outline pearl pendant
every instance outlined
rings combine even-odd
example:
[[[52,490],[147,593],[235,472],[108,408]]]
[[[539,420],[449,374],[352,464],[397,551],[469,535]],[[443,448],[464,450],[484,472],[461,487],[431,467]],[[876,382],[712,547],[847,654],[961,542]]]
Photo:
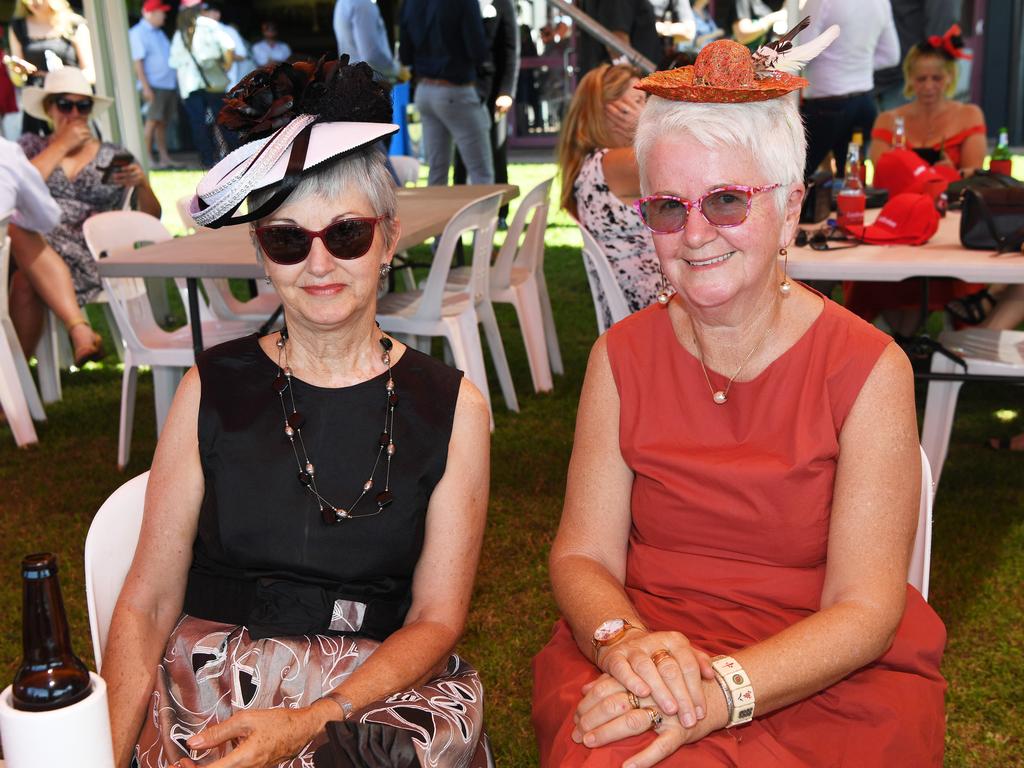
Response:
[[[780,293],[785,297],[789,295],[792,289],[792,284],[788,280],[784,280],[779,287]]]
[[[713,392],[713,399],[716,404],[723,404],[727,402],[727,396],[725,392],[721,390]]]

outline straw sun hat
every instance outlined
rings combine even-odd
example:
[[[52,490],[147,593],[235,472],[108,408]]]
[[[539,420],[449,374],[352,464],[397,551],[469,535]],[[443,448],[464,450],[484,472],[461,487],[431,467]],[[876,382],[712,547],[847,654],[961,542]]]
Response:
[[[94,94],[92,88],[79,68],[67,66],[46,74],[43,86],[29,86],[22,90],[22,105],[25,113],[42,120],[49,120],[49,115],[45,112],[44,103],[47,97],[62,94],[85,96],[92,98],[94,103],[93,116],[106,109],[114,102],[111,98]]]

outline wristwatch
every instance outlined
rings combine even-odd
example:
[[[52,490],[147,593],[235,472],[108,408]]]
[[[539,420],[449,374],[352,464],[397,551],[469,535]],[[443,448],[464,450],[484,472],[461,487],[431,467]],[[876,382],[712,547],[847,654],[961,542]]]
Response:
[[[594,632],[591,642],[595,649],[610,645],[620,640],[624,633],[630,629],[638,629],[646,631],[646,628],[640,625],[631,623],[627,620],[623,618],[617,618],[604,621]]]

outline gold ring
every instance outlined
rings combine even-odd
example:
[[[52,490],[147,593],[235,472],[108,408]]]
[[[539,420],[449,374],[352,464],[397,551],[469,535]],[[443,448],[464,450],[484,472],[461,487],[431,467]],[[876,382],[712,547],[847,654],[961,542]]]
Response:
[[[656,666],[657,666],[663,661],[668,658],[672,658],[671,652],[663,648],[655,651],[650,657]]]
[[[644,708],[648,713],[650,717],[650,729],[655,730],[663,723],[663,716],[657,708],[652,706],[649,706]]]
[[[639,699],[636,694],[631,691],[626,691],[629,704],[631,709],[640,709],[640,704]]]

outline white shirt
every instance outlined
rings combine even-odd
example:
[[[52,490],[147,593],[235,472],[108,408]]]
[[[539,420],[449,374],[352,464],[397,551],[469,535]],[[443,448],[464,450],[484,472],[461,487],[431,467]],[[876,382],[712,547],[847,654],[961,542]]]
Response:
[[[53,199],[39,172],[30,162],[19,145],[0,137],[0,217],[5,217],[13,211],[12,221],[24,229],[44,234],[48,233],[60,222],[61,212],[59,206]]]
[[[203,64],[221,59],[226,50],[234,50],[234,41],[221,24],[206,16],[199,16],[196,21],[190,54],[182,39],[181,32],[175,32],[171,45],[169,63],[171,67],[177,70],[178,86],[180,94],[183,99],[193,92],[205,88],[204,80],[193,58]]]
[[[818,98],[858,93],[872,90],[874,86],[874,70],[895,66],[900,63],[900,48],[889,0],[807,0],[799,16],[811,16],[810,26],[799,35],[794,44],[799,45],[814,39],[832,24],[839,24],[841,31],[839,37],[806,66],[803,76],[811,83],[804,91],[804,98]]]
[[[291,55],[291,49],[286,43],[279,41],[271,43],[264,39],[252,45],[251,50],[252,58],[257,67],[264,66],[272,62],[283,62],[288,60]]]

